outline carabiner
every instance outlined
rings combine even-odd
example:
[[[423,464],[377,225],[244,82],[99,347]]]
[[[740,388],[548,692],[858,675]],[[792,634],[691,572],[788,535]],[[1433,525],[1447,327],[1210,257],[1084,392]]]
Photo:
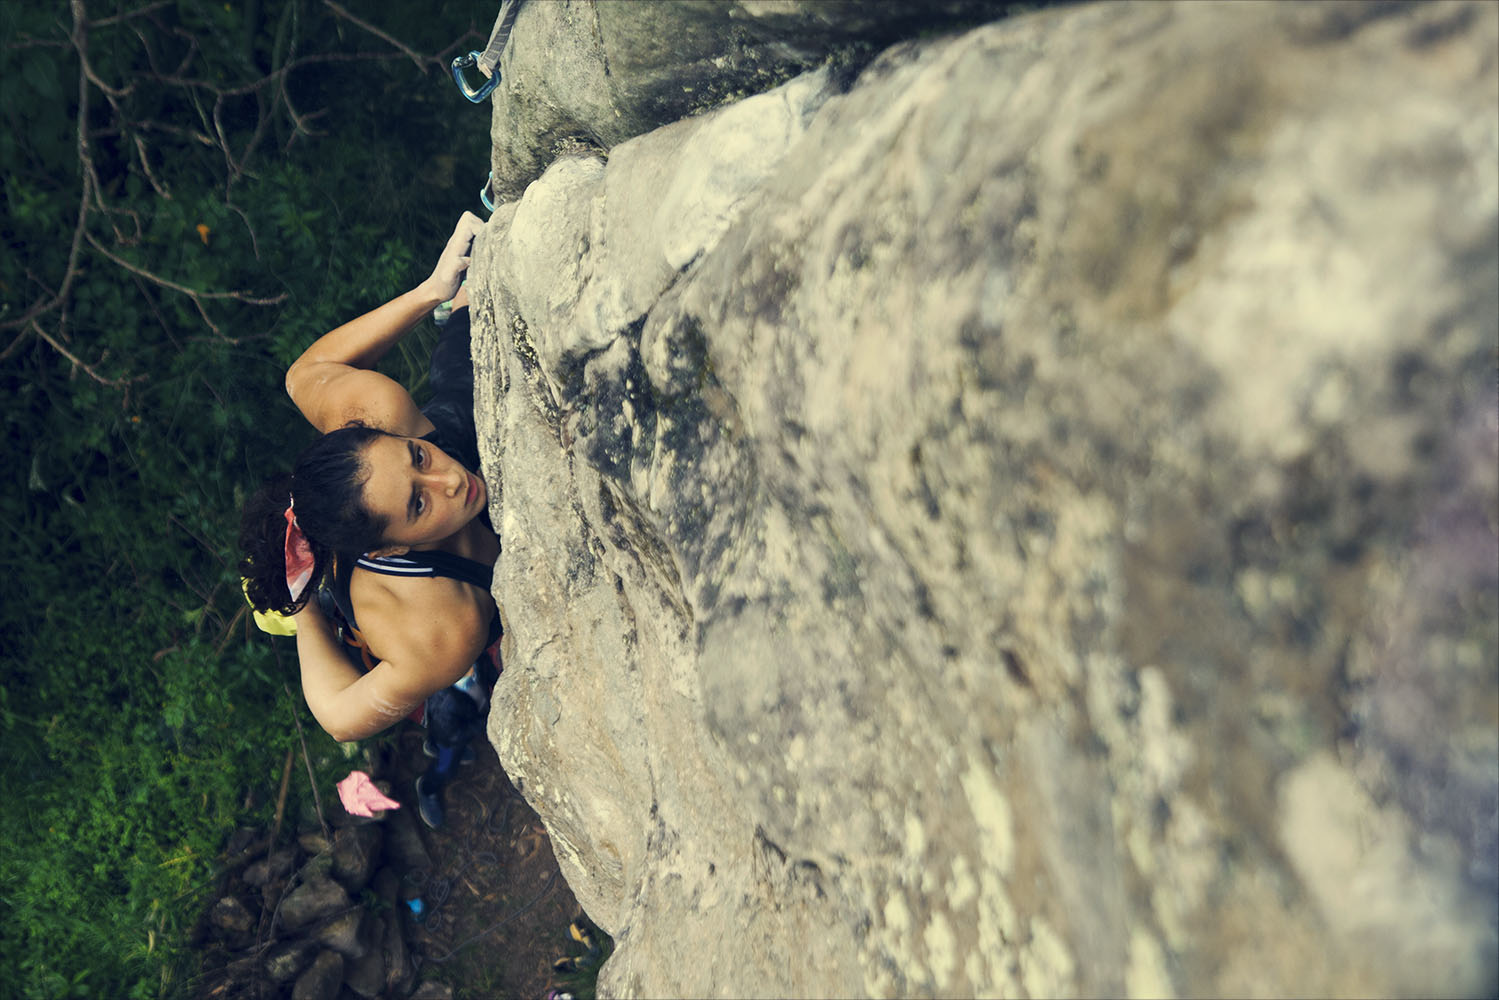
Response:
[[[493,213],[495,205],[491,195],[493,177],[493,173],[491,169],[488,178],[480,193],[480,200],[488,212]]]
[[[488,97],[499,81],[499,75],[497,71],[492,75],[477,89],[472,88],[464,77],[463,70],[467,67],[476,65],[482,54],[478,51],[470,51],[467,55],[456,57],[451,64],[452,76],[461,93],[472,103],[481,103]]]

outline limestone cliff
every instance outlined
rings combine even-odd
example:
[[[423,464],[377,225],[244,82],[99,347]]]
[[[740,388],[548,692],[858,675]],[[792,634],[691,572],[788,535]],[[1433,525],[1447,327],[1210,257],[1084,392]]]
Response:
[[[619,943],[600,988],[637,995],[1473,994],[1496,990],[1495,892],[1499,885],[1499,407],[1494,384],[1499,305],[1499,8],[1492,4],[1185,5],[1068,6],[894,44],[854,78],[825,67],[748,98],[553,162],[495,214],[475,248],[477,402],[492,514],[505,544],[494,582],[508,632],[489,736],[545,823],[578,901]],[[496,105],[496,171],[510,163],[501,116],[515,117],[514,94]]]

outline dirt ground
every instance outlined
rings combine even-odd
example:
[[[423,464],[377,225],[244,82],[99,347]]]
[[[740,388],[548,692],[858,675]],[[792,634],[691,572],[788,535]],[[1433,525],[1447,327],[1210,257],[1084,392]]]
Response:
[[[409,924],[408,943],[418,961],[418,982],[449,983],[455,1000],[494,1000],[501,997],[543,998],[557,984],[552,963],[578,949],[569,935],[569,924],[582,913],[559,870],[543,824],[509,781],[491,747],[482,739],[474,741],[475,762],[463,766],[445,791],[446,825],[438,832],[416,824],[433,862],[430,872],[408,872],[407,886],[421,894],[428,914],[423,922]],[[388,764],[395,797],[415,815],[414,779],[432,762],[420,751],[425,731],[408,725],[396,738]]]

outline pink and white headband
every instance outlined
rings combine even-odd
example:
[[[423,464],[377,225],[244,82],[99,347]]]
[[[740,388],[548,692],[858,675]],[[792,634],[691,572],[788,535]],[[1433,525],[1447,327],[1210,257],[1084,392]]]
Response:
[[[298,600],[310,582],[315,564],[315,560],[309,543],[296,521],[292,500],[284,514],[287,525],[284,547],[284,558],[287,588],[293,601]]]

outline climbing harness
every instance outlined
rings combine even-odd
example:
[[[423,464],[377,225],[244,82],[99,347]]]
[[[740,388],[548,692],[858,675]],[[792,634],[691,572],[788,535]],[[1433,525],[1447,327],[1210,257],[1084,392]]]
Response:
[[[480,103],[486,99],[499,82],[498,63],[509,39],[516,14],[520,6],[520,0],[504,0],[486,48],[483,52],[473,51],[454,59],[451,65],[453,78],[460,91],[470,102]],[[471,86],[464,76],[464,70],[476,64],[487,80],[477,88]]]

